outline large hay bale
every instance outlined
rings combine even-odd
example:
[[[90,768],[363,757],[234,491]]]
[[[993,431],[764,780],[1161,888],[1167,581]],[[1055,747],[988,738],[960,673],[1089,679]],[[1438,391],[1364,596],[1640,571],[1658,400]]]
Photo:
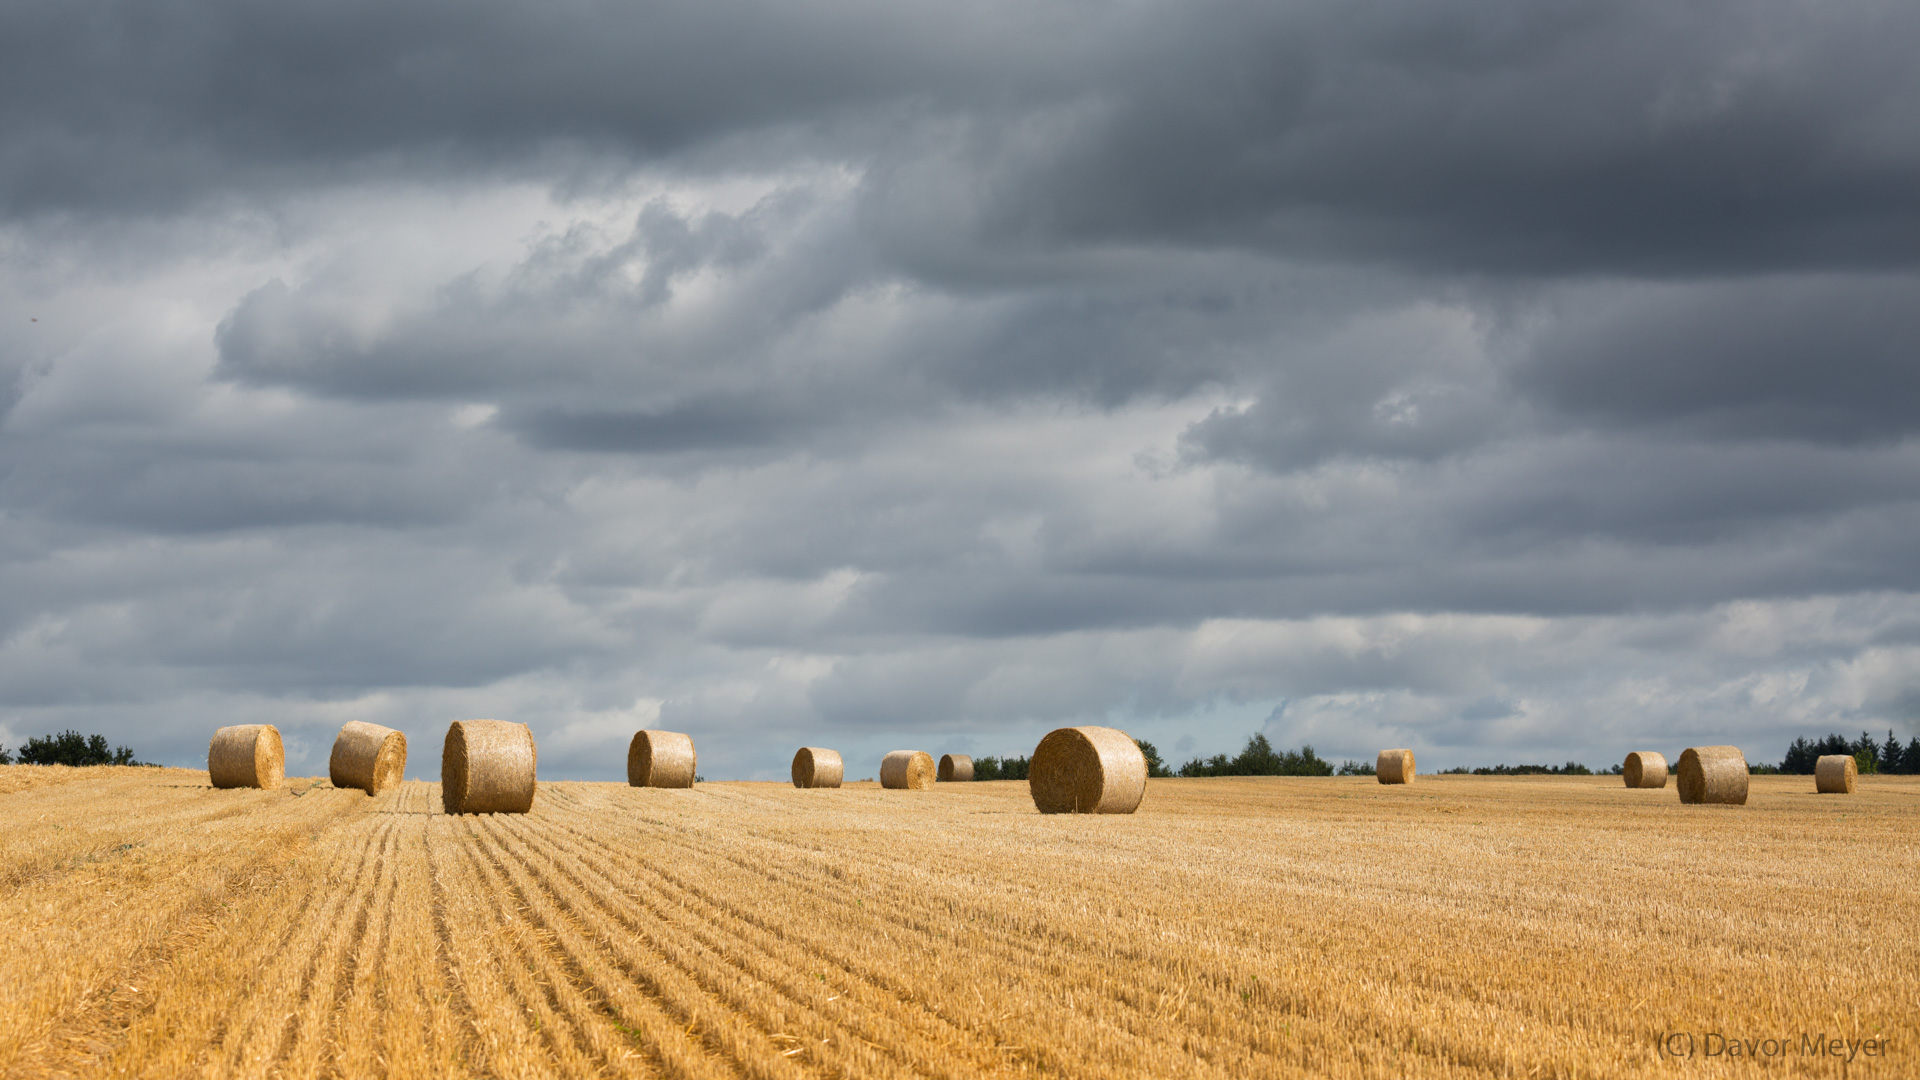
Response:
[[[442,797],[446,813],[526,813],[532,808],[536,787],[537,750],[530,729],[525,724],[485,719],[452,722],[446,736],[442,766]]]
[[[930,790],[935,782],[936,766],[930,754],[920,751],[899,750],[886,754],[881,764],[880,779],[884,789]]]
[[[280,734],[275,726],[268,724],[249,724],[223,727],[217,730],[210,743],[207,768],[214,788],[252,788],[271,789],[280,787],[284,779],[285,752]]]
[[[797,788],[840,788],[844,777],[844,764],[840,754],[830,749],[811,747],[803,747],[797,751],[792,764],[792,781]]]
[[[1710,746],[1685,749],[1679,758],[1677,783],[1682,804],[1717,804],[1744,805],[1747,800],[1749,785],[1749,769],[1743,754],[1736,746]]]
[[[1124,732],[1098,725],[1055,729],[1040,741],[1029,762],[1029,790],[1040,813],[1098,813],[1121,814],[1134,812],[1144,796],[1148,765],[1138,745]]]
[[[1669,774],[1667,761],[1661,753],[1649,751],[1629,752],[1623,764],[1622,773],[1626,787],[1660,789],[1667,785]]]
[[[967,782],[974,780],[974,769],[971,757],[967,755],[944,754],[938,761],[937,780],[941,782]]]
[[[1413,782],[1416,774],[1415,754],[1409,749],[1390,749],[1381,751],[1378,756],[1376,766],[1377,781],[1381,784],[1408,784]]]
[[[402,732],[379,725],[350,720],[341,729],[332,748],[329,764],[330,781],[338,789],[356,788],[373,795],[396,786],[403,780],[407,754],[406,738]]]
[[[1817,793],[1853,793],[1856,787],[1858,766],[1855,758],[1850,755],[1823,755],[1817,759],[1815,772]]]
[[[676,788],[691,788],[695,781],[697,757],[691,736],[683,733],[643,729],[635,734],[630,744],[627,767],[629,785],[637,787]]]

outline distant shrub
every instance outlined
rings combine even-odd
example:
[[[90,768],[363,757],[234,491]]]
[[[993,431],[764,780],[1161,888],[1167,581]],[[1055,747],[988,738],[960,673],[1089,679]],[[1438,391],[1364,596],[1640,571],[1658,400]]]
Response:
[[[1377,769],[1375,764],[1371,762],[1362,762],[1351,760],[1345,760],[1336,770],[1336,775],[1345,776],[1372,776],[1377,775]],[[1452,771],[1465,772],[1464,767]]]
[[[132,749],[124,746],[110,749],[105,737],[98,734],[84,736],[76,731],[69,730],[61,734],[32,738],[16,754],[18,764],[83,766],[104,765],[136,765],[145,764],[135,760]],[[12,759],[0,758],[0,764],[12,764]]]
[[[1502,764],[1491,767],[1477,767],[1472,770],[1472,775],[1572,775],[1589,776],[1594,774],[1591,769],[1580,763],[1569,761],[1560,766],[1530,765],[1520,765],[1510,766]]]

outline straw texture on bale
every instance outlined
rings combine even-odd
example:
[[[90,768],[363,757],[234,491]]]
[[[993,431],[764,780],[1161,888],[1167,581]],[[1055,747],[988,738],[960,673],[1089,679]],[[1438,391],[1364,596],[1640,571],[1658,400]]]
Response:
[[[935,782],[936,766],[930,754],[920,751],[897,750],[886,754],[881,764],[880,779],[884,789],[929,790]]]
[[[844,764],[841,755],[835,750],[813,747],[802,747],[795,754],[791,769],[792,783],[799,788],[840,788],[844,777]]]
[[[1718,804],[1743,805],[1747,802],[1749,783],[1749,769],[1743,754],[1736,746],[1710,746],[1685,749],[1681,755],[1677,769],[1677,783],[1681,802],[1685,804]]]
[[[652,730],[641,730],[635,734],[630,744],[627,767],[629,785],[637,787],[675,788],[691,788],[695,781],[697,757],[691,736],[683,733]]]
[[[1416,774],[1415,754],[1409,749],[1390,749],[1379,752],[1375,771],[1379,784],[1405,784],[1412,783]]]
[[[487,719],[452,722],[446,737],[442,766],[442,801],[446,813],[525,813],[531,810],[536,790],[537,749],[529,728],[524,724]]]
[[[332,748],[329,764],[330,782],[337,788],[358,788],[372,796],[395,786],[403,780],[407,754],[406,738],[402,732],[382,726],[358,721],[348,721],[341,729]]]
[[[1143,753],[1131,737],[1122,731],[1097,725],[1056,729],[1042,739],[1029,761],[1030,792],[1040,813],[1091,813],[1124,814],[1133,813],[1143,799],[1148,769]]]
[[[285,756],[282,740],[277,728],[269,724],[225,726],[217,730],[209,744],[208,769],[214,788],[278,788],[283,784]]]
[[[1817,793],[1853,793],[1856,787],[1858,766],[1855,758],[1850,755],[1822,755],[1817,760],[1815,773]]]
[[[1669,776],[1667,761],[1659,752],[1642,751],[1629,753],[1623,763],[1622,772],[1626,788],[1664,788],[1667,784]]]
[[[937,780],[943,782],[967,782],[974,780],[974,769],[971,757],[967,755],[944,754],[938,761]]]

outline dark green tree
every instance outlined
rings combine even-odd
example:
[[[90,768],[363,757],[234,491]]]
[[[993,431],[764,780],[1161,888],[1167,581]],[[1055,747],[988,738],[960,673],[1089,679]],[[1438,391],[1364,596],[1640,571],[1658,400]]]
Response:
[[[1889,728],[1888,737],[1879,754],[1879,771],[1886,773],[1899,773],[1903,771],[1903,749]]]
[[[83,766],[98,765],[137,765],[130,747],[111,748],[103,735],[82,736],[78,731],[69,730],[61,734],[32,738],[17,753],[19,764]]]
[[[1916,736],[1908,745],[1902,756],[1902,771],[1907,774],[1920,774],[1920,736]]]
[[[14,763],[13,758],[11,754],[4,745],[0,745],[0,765],[10,765]]]
[[[1146,761],[1150,778],[1161,778],[1170,777],[1174,774],[1165,764],[1158,750],[1151,742],[1135,739]]]

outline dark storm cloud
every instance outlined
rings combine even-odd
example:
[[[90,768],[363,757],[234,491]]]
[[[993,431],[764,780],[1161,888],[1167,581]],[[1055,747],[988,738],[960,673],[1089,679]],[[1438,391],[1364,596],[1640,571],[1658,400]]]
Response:
[[[1588,290],[1562,307],[1513,373],[1520,388],[1559,411],[1602,426],[1663,426],[1685,433],[1720,438],[1780,438],[1849,443],[1895,440],[1920,430],[1920,413],[1911,404],[1920,398],[1920,278],[1909,276],[1799,276],[1677,284],[1647,284]]]
[[[1250,246],[1496,272],[1697,271],[1748,267],[1910,265],[1920,247],[1920,135],[1908,121],[1920,104],[1910,53],[1920,16],[1910,5],[1489,0],[1469,4],[1185,3],[1103,12],[1068,4],[957,8],[884,4],[398,4],[125,3],[82,7],[46,1],[8,6],[0,58],[0,196],[12,213],[171,206],[223,191],[245,193],[377,175],[579,174],[589,161],[763,161],[767,152],[872,165],[874,220],[909,249],[926,232],[999,248],[1064,242]],[[921,247],[928,272],[953,262]]]

